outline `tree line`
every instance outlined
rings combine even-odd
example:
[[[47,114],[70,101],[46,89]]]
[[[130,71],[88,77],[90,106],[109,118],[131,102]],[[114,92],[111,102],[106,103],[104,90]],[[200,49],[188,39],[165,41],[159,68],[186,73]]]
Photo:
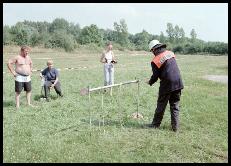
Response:
[[[18,45],[41,46],[47,48],[62,48],[69,52],[74,50],[81,45],[92,44],[97,47],[101,47],[105,45],[108,41],[112,41],[115,48],[122,50],[128,49],[129,50],[143,50],[148,51],[148,44],[151,40],[156,39],[163,43],[166,43],[168,48],[177,53],[188,54],[196,54],[200,53],[207,54],[217,54],[219,55],[228,54],[228,43],[220,42],[206,42],[197,38],[197,35],[195,29],[192,29],[190,33],[190,38],[186,37],[183,28],[176,25],[175,26],[171,23],[167,23],[166,31],[167,35],[166,37],[162,31],[159,35],[150,34],[145,29],[142,32],[134,34],[129,34],[127,25],[124,19],[122,19],[118,22],[114,22],[114,29],[99,29],[96,25],[92,24],[90,26],[86,26],[81,29],[79,24],[70,23],[62,18],[55,18],[52,23],[46,22],[39,22],[27,21],[19,22],[12,26],[11,27],[7,25],[3,26],[3,45]]]

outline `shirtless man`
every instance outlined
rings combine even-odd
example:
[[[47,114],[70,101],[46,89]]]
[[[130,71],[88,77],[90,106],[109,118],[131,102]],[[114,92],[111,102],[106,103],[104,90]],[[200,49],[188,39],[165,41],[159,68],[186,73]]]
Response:
[[[20,55],[18,55],[8,60],[7,66],[11,73],[14,75],[15,79],[15,87],[16,97],[15,95],[16,101],[16,108],[19,108],[20,102],[19,103],[20,94],[23,88],[24,88],[24,91],[26,91],[27,104],[30,106],[32,106],[30,102],[31,94],[31,83],[32,65],[32,61],[29,55],[28,56],[29,51],[29,47],[27,46],[22,46],[21,49]],[[13,65],[15,65],[15,69],[14,70]]]

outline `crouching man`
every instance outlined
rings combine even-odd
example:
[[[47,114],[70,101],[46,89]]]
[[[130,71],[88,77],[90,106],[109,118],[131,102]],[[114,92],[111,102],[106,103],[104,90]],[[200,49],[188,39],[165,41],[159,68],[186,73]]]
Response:
[[[63,95],[61,89],[61,85],[59,79],[59,74],[58,70],[53,67],[53,62],[52,60],[48,60],[47,62],[47,66],[49,66],[43,70],[40,74],[40,77],[45,79],[44,86],[45,95],[46,101],[50,101],[50,89],[53,88],[54,88],[56,92],[59,96],[63,97]]]

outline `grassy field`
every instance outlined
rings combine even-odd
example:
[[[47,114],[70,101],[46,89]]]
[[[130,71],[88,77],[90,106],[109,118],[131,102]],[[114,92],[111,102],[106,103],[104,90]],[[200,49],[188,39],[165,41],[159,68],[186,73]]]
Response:
[[[139,111],[145,117],[141,119],[132,119],[128,116],[137,111],[137,84],[133,84],[122,86],[120,91],[118,87],[113,88],[113,94],[111,97],[108,92],[104,93],[98,92],[92,93],[90,103],[88,101],[88,96],[81,96],[79,92],[81,88],[92,87],[98,87],[103,85],[103,67],[99,60],[102,50],[88,50],[84,49],[71,53],[66,53],[61,50],[53,50],[33,48],[30,54],[34,64],[34,69],[44,69],[48,58],[53,58],[55,67],[60,69],[60,79],[64,97],[58,99],[54,90],[51,93],[53,101],[49,102],[39,100],[41,90],[39,72],[34,72],[32,78],[32,103],[38,108],[27,108],[25,93],[21,95],[21,105],[19,111],[15,110],[14,78],[7,69],[6,63],[8,58],[17,55],[20,47],[4,47],[3,52],[3,155],[3,163],[11,163],[22,162],[26,163],[75,162],[106,162],[110,163],[119,162],[124,163],[133,162],[149,163],[172,162],[197,162],[202,163],[209,162],[228,163],[228,85],[203,79],[203,75],[228,75],[228,56],[179,55],[177,55],[177,62],[180,68],[185,88],[182,92],[180,111],[180,129],[177,134],[171,131],[169,105],[167,106],[160,130],[146,128],[144,124],[149,124],[152,120],[156,104],[159,85],[159,81],[151,87],[141,81],[139,101]],[[152,75],[151,71],[150,62],[153,56],[148,52],[114,51],[119,63],[115,65],[115,83],[138,79],[144,80]],[[79,68],[75,70],[64,70],[68,67]],[[101,107],[102,96],[104,100],[104,108]],[[88,125],[91,114],[92,125]]]

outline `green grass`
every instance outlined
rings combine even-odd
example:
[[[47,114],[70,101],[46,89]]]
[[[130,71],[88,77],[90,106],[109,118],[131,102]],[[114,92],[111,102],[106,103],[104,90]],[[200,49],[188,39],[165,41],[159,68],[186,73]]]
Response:
[[[151,122],[155,109],[159,85],[159,81],[151,87],[141,81],[140,86],[140,101],[139,112],[144,115],[144,120],[134,120],[129,117],[137,109],[137,85],[133,84],[122,86],[120,91],[118,87],[113,88],[113,96],[108,95],[109,93],[104,94],[104,106],[102,110],[101,104],[102,92],[92,92],[90,104],[87,96],[81,96],[78,91],[82,88],[103,86],[103,66],[98,62],[101,55],[100,51],[83,50],[72,53],[66,53],[61,50],[52,50],[33,48],[31,54],[35,69],[45,68],[46,58],[53,57],[56,68],[64,69],[66,67],[88,67],[77,70],[60,70],[60,77],[64,98],[57,98],[55,92],[52,91],[53,100],[49,102],[43,102],[39,100],[40,90],[39,72],[34,72],[32,78],[32,102],[38,108],[27,108],[25,93],[21,94],[21,107],[19,111],[15,111],[15,97],[13,76],[8,72],[5,62],[3,65],[3,116],[3,163],[9,163],[24,162],[28,163],[47,162],[128,162],[158,162],[198,162],[203,163],[207,162],[228,163],[228,85],[203,79],[204,75],[214,74],[221,75],[228,75],[228,56],[177,55],[177,60],[182,76],[185,87],[182,93],[180,111],[180,130],[178,134],[171,132],[169,106],[167,106],[160,130],[145,128],[144,125]],[[119,63],[115,66],[115,83],[125,82],[136,78],[143,79],[151,77],[150,61],[153,57],[147,52],[114,51]],[[19,47],[4,47],[3,61],[6,62],[8,58],[17,54]],[[90,116],[93,125],[89,125]]]

